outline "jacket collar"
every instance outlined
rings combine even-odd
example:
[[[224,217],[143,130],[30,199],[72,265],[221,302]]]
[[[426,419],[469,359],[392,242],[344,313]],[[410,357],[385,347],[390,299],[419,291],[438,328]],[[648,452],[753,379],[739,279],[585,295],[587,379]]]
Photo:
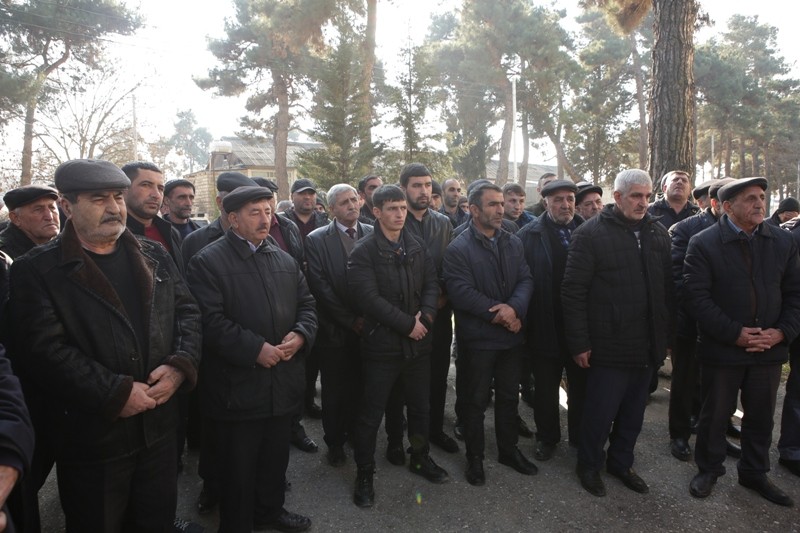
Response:
[[[597,216],[603,217],[604,220],[613,222],[623,227],[627,228],[629,227],[620,217],[615,210],[617,204],[611,203],[606,205]],[[652,215],[648,212],[646,212],[642,220],[642,225],[648,225],[657,222],[661,217]]]
[[[724,243],[740,240],[740,235],[736,233],[729,223],[727,214],[723,214],[718,221],[720,228],[721,238]],[[756,233],[753,238],[761,237],[768,238],[773,238],[772,229],[768,223],[762,222],[757,228]]]
[[[271,236],[267,236],[263,243],[254,251],[252,251],[248,243],[236,234],[233,230],[229,228],[226,233],[225,236],[231,246],[242,260],[244,260],[257,253],[270,253],[275,251],[278,249],[276,241]]]
[[[468,223],[467,229],[472,237],[478,240],[485,248],[490,249],[492,248],[491,240],[487,237],[475,227],[474,220],[470,219]],[[496,230],[495,237],[496,235],[496,242],[498,246],[509,238],[510,234],[511,233],[501,228]]]

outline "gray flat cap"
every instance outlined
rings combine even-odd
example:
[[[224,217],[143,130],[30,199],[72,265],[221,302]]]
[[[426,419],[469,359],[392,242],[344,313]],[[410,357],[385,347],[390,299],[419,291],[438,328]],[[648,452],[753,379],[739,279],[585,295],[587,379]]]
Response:
[[[105,190],[129,188],[131,184],[130,180],[121,169],[109,161],[89,159],[77,159],[62,163],[55,171],[55,185],[59,192],[66,193],[100,190]]]
[[[254,201],[273,198],[273,194],[271,190],[267,188],[256,185],[254,186],[245,186],[239,187],[224,197],[223,202],[223,207],[226,213],[231,213],[236,211],[247,204]]]
[[[766,191],[768,184],[767,179],[763,177],[752,177],[750,178],[746,178],[738,179],[723,186],[717,191],[717,196],[720,201],[728,201],[732,199],[743,190],[751,186],[757,186]]]

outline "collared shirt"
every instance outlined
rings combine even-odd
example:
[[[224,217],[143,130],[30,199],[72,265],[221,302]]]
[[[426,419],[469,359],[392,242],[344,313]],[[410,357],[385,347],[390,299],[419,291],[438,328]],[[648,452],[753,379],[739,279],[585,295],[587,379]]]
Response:
[[[256,252],[258,248],[259,248],[263,245],[265,241],[262,240],[257,246],[237,233],[235,230],[231,229],[234,235],[243,241],[247,243],[252,252]]]
[[[349,238],[349,235],[348,230],[351,229],[356,230],[356,237],[357,235],[357,228],[358,227],[354,226],[351,228],[346,226],[342,224],[337,220],[335,220],[336,227],[342,232],[345,233]]]
[[[748,239],[751,239],[758,233],[760,225],[755,228],[751,235],[744,230],[735,224],[729,216],[726,218],[729,225],[734,231],[738,235],[744,234]]]

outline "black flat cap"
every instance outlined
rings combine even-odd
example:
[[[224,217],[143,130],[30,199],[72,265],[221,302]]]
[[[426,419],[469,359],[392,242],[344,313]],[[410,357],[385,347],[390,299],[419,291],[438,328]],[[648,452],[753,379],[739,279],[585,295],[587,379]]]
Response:
[[[728,201],[732,199],[743,190],[751,186],[757,186],[766,191],[768,184],[767,179],[763,177],[752,177],[750,178],[746,178],[738,179],[721,187],[717,192],[718,198],[721,201]]]
[[[223,200],[223,207],[226,213],[230,213],[236,211],[247,204],[254,201],[265,199],[269,199],[273,197],[272,191],[264,187],[255,185],[253,186],[242,186],[229,193]]]
[[[487,179],[483,178],[474,181],[467,185],[466,193],[468,197],[472,191],[484,185],[492,185],[492,182]]]
[[[432,194],[441,196],[443,195],[443,191],[441,186],[436,180],[432,180]]]
[[[164,193],[167,197],[176,187],[190,187],[195,192],[195,186],[191,181],[184,179],[174,179],[166,182],[164,189]]]
[[[100,190],[107,190],[129,188],[131,184],[130,180],[121,169],[109,161],[89,159],[75,159],[61,164],[55,171],[55,185],[59,192],[66,193]]]
[[[576,193],[578,189],[577,185],[571,180],[565,180],[555,180],[548,183],[542,188],[540,193],[542,197],[546,197],[554,193],[559,190],[567,190]]]
[[[800,212],[800,203],[796,198],[788,197],[782,200],[781,200],[778,206],[777,213],[790,212]]]
[[[692,195],[695,200],[699,199],[704,196],[709,194],[709,189],[714,180],[709,180],[704,182],[698,186],[692,191]]]
[[[216,183],[218,192],[233,192],[236,188],[244,186],[257,186],[256,183],[245,175],[239,172],[227,171],[220,174],[217,178]]]
[[[588,182],[581,182],[576,184],[577,189],[576,196],[576,203],[579,203],[583,197],[590,192],[594,192],[598,194],[602,197],[603,191],[601,187]]]
[[[305,178],[300,178],[293,183],[291,187],[291,193],[301,192],[309,190],[316,192],[316,186],[312,180]]]
[[[272,180],[262,177],[253,177],[252,180],[257,184],[262,187],[268,188],[274,193],[278,192],[279,188],[276,182]]]
[[[12,210],[30,203],[44,197],[49,197],[55,200],[58,200],[58,191],[52,187],[36,185],[27,185],[12,190],[8,192],[3,196],[3,200],[9,210]]]
[[[708,194],[710,198],[714,199],[718,199],[718,190],[729,183],[736,181],[734,178],[725,177],[727,178],[716,179],[711,181],[710,184]]]

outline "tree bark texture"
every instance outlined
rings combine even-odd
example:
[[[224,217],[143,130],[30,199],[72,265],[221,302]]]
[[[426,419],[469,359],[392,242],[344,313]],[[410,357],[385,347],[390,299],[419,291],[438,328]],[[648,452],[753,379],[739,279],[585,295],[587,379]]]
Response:
[[[278,195],[279,200],[290,199],[289,189],[287,162],[288,135],[291,121],[290,114],[288,79],[276,69],[272,69],[273,85],[272,89],[278,106],[278,110],[275,116],[274,141],[275,153],[275,177],[279,188]]]
[[[629,40],[631,47],[631,55],[633,66],[640,126],[639,135],[639,164],[641,169],[645,168],[647,164],[648,136],[647,109],[646,111],[647,102],[645,94],[645,87],[644,76],[638,50],[635,32],[629,35]]]
[[[529,160],[530,144],[528,126],[528,116],[524,111],[521,116],[522,123],[521,127],[523,146],[523,156],[521,164],[518,171],[518,184],[522,186],[525,190],[527,183],[527,176]]]
[[[377,0],[367,0],[367,22],[365,39],[363,43],[364,49],[360,93],[361,115],[361,129],[359,140],[363,146],[368,146],[372,144],[371,127],[373,118],[371,92],[371,87],[375,62],[376,33],[377,21]],[[370,168],[372,168],[372,162],[370,162]]]
[[[511,147],[512,133],[515,122],[515,118],[512,113],[513,107],[513,101],[510,89],[506,90],[504,101],[505,121],[500,144],[498,169],[495,184],[501,186],[508,182],[509,174],[509,156]]]
[[[674,170],[684,170],[693,175],[695,170],[694,149],[695,144],[693,106],[695,90],[693,75],[694,46],[693,37],[698,8],[696,0],[653,0],[655,20],[654,26],[653,71],[651,94],[649,102],[650,120],[648,128],[650,157],[649,172],[655,183],[667,172]]]

